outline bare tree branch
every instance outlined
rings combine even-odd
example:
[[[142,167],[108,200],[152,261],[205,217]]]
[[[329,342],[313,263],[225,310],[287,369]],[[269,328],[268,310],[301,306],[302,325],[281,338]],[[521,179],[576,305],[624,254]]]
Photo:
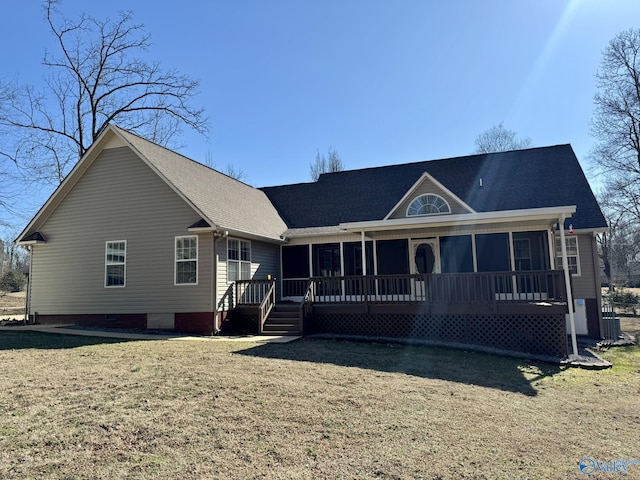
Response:
[[[516,132],[508,129],[504,127],[503,122],[490,128],[476,137],[475,142],[476,148],[475,153],[489,153],[530,148],[532,144],[531,139],[527,137],[523,138],[519,138]]]
[[[317,150],[315,160],[310,165],[310,174],[312,181],[317,181],[322,173],[338,172],[344,170],[344,163],[336,150],[331,146],[328,151],[328,155],[326,156]]]
[[[597,142],[593,152],[594,161],[606,176],[615,180],[608,184],[612,186],[619,182],[620,193],[625,194],[627,201],[633,201],[634,195],[627,188],[632,184],[640,182],[640,60],[638,56],[640,49],[640,29],[631,29],[621,32],[612,39],[604,52],[600,66],[596,76],[598,90],[594,98],[595,108],[591,124],[591,131]],[[637,210],[637,206],[629,205],[628,211]]]
[[[150,62],[142,59],[150,47],[150,37],[142,25],[133,23],[131,12],[120,13],[114,21],[97,19],[83,13],[75,20],[67,18],[59,12],[60,0],[44,0],[43,11],[46,24],[54,39],[50,49],[45,50],[42,62],[47,71],[42,90],[36,90],[33,86],[0,84],[0,131],[4,134],[0,141],[0,158],[5,158],[14,163],[35,182],[46,181],[55,185],[59,184],[79,157],[83,155],[108,123],[115,123],[155,142],[166,145],[186,126],[202,134],[207,134],[207,123],[203,109],[191,107],[191,103],[198,93],[198,82],[172,69],[163,69],[158,62]]]

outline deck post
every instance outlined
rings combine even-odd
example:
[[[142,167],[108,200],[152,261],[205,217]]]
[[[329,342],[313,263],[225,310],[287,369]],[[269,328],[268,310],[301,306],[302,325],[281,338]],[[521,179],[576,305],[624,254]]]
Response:
[[[565,285],[567,296],[567,301],[569,313],[570,329],[571,340],[572,344],[573,356],[577,357],[578,355],[577,339],[576,335],[574,310],[573,299],[571,288],[571,279],[569,271],[566,247],[564,227],[565,215],[560,215],[558,227],[559,225],[561,243],[562,261],[565,280]]]
[[[366,254],[366,247],[365,234],[364,229],[361,233],[361,251],[362,249],[361,255],[362,267],[363,277],[366,277],[367,273]]]

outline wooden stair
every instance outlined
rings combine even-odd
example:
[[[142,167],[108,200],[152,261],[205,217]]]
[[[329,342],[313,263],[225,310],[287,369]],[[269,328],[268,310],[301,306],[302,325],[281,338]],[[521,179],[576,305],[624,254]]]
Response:
[[[302,307],[298,304],[276,304],[264,323],[262,335],[286,335],[297,336],[302,335]]]

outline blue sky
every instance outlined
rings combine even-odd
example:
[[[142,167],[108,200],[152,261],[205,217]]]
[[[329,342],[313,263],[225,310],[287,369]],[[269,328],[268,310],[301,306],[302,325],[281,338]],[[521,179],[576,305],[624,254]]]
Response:
[[[632,23],[640,18],[639,0],[235,0],[183,1],[113,0],[105,2],[62,0],[60,8],[68,17],[82,11],[99,18],[114,17],[118,11],[129,10],[151,35],[153,45],[147,56],[201,81],[201,93],[195,101],[206,109],[211,131],[208,139],[184,130],[179,151],[195,160],[210,158],[220,170],[230,163],[246,172],[246,182],[258,186],[309,181],[309,166],[316,154],[335,147],[348,169],[472,154],[476,136],[498,122],[532,139],[535,146],[571,143],[585,168],[593,140],[589,133],[596,74],[602,51],[617,32],[639,25]],[[5,4],[0,21],[0,76],[38,85],[44,71],[40,64],[46,45],[51,43],[38,0]]]

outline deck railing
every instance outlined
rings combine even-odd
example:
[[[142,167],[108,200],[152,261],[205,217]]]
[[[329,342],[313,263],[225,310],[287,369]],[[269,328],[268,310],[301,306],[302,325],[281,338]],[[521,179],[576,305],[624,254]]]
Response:
[[[272,286],[275,286],[275,279],[256,279],[252,280],[239,280],[234,283],[235,291],[235,301],[236,305],[260,305],[268,294]]]
[[[359,276],[315,277],[309,279],[283,279],[283,297],[301,297],[306,294],[310,281],[315,303],[406,303],[427,302],[433,304],[464,304],[493,303],[497,301],[514,303],[521,302],[544,301],[566,302],[566,291],[563,272],[559,270],[547,270],[543,271],[531,271],[439,274],[419,275],[381,275]]]
[[[312,312],[313,304],[315,301],[315,286],[314,282],[307,280],[307,288],[303,297],[302,306],[302,316],[303,320],[302,325],[304,326],[305,322],[310,316]]]

